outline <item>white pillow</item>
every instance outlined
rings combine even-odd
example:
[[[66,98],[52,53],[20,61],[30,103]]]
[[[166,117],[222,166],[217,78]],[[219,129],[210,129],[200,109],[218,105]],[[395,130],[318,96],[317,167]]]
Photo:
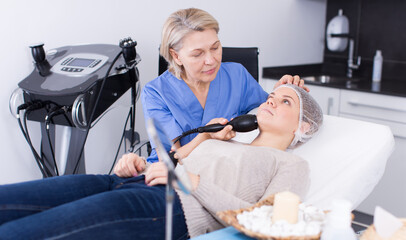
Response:
[[[352,202],[354,209],[370,194],[383,175],[385,168],[386,162],[393,150],[394,146],[394,140],[393,135],[389,127],[373,123],[333,116],[324,115],[324,121],[318,133],[306,143],[293,150],[292,153],[296,154],[308,161],[310,168],[310,173],[311,183],[309,191],[304,201],[308,203],[323,209],[330,209],[331,201],[336,198],[344,198]],[[250,143],[258,134],[258,130],[247,133],[238,133],[233,140],[241,142]],[[249,113],[256,112],[255,110]]]

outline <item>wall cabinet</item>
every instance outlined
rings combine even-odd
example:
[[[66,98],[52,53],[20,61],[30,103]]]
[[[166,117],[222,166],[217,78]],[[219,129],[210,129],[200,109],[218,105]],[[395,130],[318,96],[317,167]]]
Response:
[[[310,91],[311,89],[311,96],[318,102],[321,107],[324,114],[337,116],[339,113],[340,94],[340,90],[338,89],[321,87],[317,86],[311,86]]]
[[[362,92],[319,86],[309,85],[311,95],[316,99],[322,108],[324,114],[338,116],[355,119],[372,122],[389,126],[395,137],[395,149],[391,156],[387,162],[384,174],[381,180],[370,195],[358,206],[357,210],[373,215],[376,206],[380,206],[392,213],[398,217],[406,217],[406,119],[406,98],[393,96]],[[270,80],[266,79],[262,85],[267,92],[270,92],[277,80]]]
[[[344,90],[340,90],[340,101],[339,116],[377,123],[389,126],[395,137],[395,146],[394,151],[389,159],[388,159],[383,177],[373,191],[361,204],[357,209],[365,213],[373,214],[376,206],[378,205],[399,217],[406,217],[406,149],[406,98],[378,94]]]
[[[396,137],[406,138],[406,98],[369,93],[345,90],[341,90],[340,103],[340,108],[339,112],[340,116],[345,116],[349,117],[382,124],[389,126]]]

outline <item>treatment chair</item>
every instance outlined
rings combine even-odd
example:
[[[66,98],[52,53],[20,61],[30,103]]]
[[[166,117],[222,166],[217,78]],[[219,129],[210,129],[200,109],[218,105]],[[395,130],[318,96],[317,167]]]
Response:
[[[296,154],[308,161],[310,169],[310,187],[307,196],[302,201],[323,209],[330,209],[330,205],[333,199],[339,198],[343,198],[347,199],[351,202],[354,209],[370,194],[383,175],[386,163],[394,148],[394,137],[389,127],[373,123],[328,115],[324,115],[324,122],[319,131],[315,136],[306,143],[293,150],[292,153]],[[237,133],[235,140],[241,142],[250,143],[258,134],[258,130],[247,133]],[[256,112],[256,109],[250,112]]]
[[[258,68],[259,70],[258,63],[258,57],[259,51],[257,47],[223,47],[222,62],[236,62],[242,64],[254,78],[258,82],[259,77]],[[168,64],[164,58],[159,54],[159,67],[158,71],[160,75],[167,70]]]

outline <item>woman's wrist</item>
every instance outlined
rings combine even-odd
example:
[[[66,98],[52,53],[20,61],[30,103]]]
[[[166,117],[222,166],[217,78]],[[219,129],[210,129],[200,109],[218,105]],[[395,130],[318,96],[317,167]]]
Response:
[[[203,132],[205,133],[200,133],[196,136],[197,140],[198,138],[199,144],[204,141],[212,138],[210,134],[210,133]]]
[[[200,180],[200,176],[192,173],[188,172],[189,178],[191,182],[193,192],[194,191],[197,189],[197,188],[199,184]]]
[[[209,134],[207,133],[199,133],[192,141],[181,147],[176,150],[176,152],[175,156],[177,159],[181,158],[181,159],[185,158],[202,142],[206,140],[211,138]]]

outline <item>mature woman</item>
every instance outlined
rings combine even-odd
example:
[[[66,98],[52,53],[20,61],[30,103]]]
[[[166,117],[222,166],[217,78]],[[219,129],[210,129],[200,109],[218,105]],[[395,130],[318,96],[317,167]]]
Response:
[[[185,195],[180,192],[176,195],[173,210],[173,239],[185,239],[189,236],[193,237],[222,227],[215,218],[215,213],[222,210],[246,207],[277,192],[288,190],[294,192],[303,197],[306,193],[309,182],[307,162],[285,150],[309,139],[318,129],[322,121],[322,114],[319,106],[303,89],[293,85],[288,84],[278,87],[259,108],[257,115],[260,134],[250,145],[212,139],[213,134],[202,133],[196,138],[202,140],[193,151],[187,153],[188,157],[182,160],[192,182],[193,190],[192,195]],[[0,186],[0,239],[163,239],[165,234],[165,185],[167,178],[165,165],[160,162],[150,164],[147,168],[144,161],[138,161],[135,167],[141,172],[146,169],[145,174],[129,178],[123,178],[113,175],[77,175],[63,176],[16,184]],[[220,118],[209,122],[219,122]]]
[[[222,118],[229,119],[244,114],[257,107],[266,100],[267,94],[241,64],[233,63],[222,63],[222,46],[218,37],[219,27],[218,22],[208,13],[199,9],[191,8],[177,11],[168,18],[163,27],[160,52],[169,64],[169,69],[160,76],[146,85],[141,93],[145,119],[154,118],[164,127],[172,140],[184,132],[207,124],[213,118]],[[192,134],[181,139],[179,146],[193,149],[199,141],[193,142],[196,134]],[[284,76],[279,83],[293,82],[303,87],[303,82],[298,77]],[[221,136],[228,140],[235,135],[230,128],[226,128]],[[154,162],[158,160],[155,150],[153,150],[147,161]],[[181,148],[178,152],[184,152]]]

